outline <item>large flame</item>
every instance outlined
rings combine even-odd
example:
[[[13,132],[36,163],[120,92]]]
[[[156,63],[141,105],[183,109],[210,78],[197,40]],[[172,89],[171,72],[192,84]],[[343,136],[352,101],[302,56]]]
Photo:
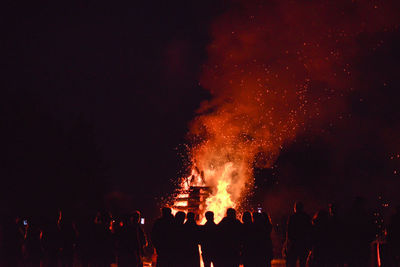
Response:
[[[362,34],[372,34],[379,31],[388,31],[396,27],[399,20],[397,1],[352,1],[342,0],[333,2],[325,1],[298,1],[284,0],[258,1],[233,1],[232,7],[215,22],[212,28],[213,41],[208,48],[208,60],[202,71],[201,83],[212,95],[211,100],[203,103],[190,127],[189,135],[193,143],[191,154],[193,169],[204,171],[203,179],[191,184],[211,187],[211,195],[206,201],[206,209],[214,211],[217,222],[222,218],[227,208],[239,206],[253,182],[252,175],[254,166],[265,168],[273,164],[284,144],[290,142],[308,125],[335,117],[344,110],[344,96],[357,85],[353,73],[352,64],[358,49],[357,38]]]
[[[233,199],[231,192],[232,177],[234,176],[233,172],[237,172],[236,171],[232,162],[228,162],[230,163],[226,163],[220,176],[216,179],[217,183],[215,191],[215,194],[208,198],[206,202],[207,209],[213,211],[215,217],[218,222],[224,217],[225,211],[227,207],[235,207],[236,203]]]

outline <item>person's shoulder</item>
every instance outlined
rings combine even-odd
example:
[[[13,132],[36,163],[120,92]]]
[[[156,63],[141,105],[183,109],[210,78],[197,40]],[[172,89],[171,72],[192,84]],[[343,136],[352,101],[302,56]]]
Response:
[[[228,219],[229,218],[225,217],[216,225],[221,226],[227,223]]]
[[[205,228],[203,229],[212,229],[217,227],[217,224],[214,222],[210,222],[212,223],[208,222],[205,224],[201,226]]]

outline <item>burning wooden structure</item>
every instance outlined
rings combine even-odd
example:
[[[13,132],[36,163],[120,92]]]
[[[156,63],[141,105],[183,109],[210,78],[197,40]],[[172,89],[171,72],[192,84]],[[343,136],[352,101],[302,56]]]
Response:
[[[206,203],[207,198],[211,195],[211,188],[205,185],[204,177],[204,173],[195,168],[190,176],[186,178],[182,181],[182,186],[177,193],[172,208],[175,212],[182,211],[186,213],[191,212],[195,213],[198,221],[201,221],[204,214],[207,208]]]

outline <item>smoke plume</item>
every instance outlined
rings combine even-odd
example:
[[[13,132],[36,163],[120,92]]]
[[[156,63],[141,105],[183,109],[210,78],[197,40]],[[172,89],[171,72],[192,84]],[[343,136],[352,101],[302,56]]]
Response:
[[[253,167],[268,168],[273,164],[283,147],[294,140],[297,135],[309,127],[317,127],[318,123],[333,118],[346,110],[344,99],[349,92],[357,90],[358,76],[353,64],[359,49],[359,38],[366,35],[397,30],[399,21],[399,4],[395,1],[340,0],[336,1],[285,0],[251,1],[232,1],[230,8],[213,23],[212,30],[212,41],[208,47],[208,58],[201,75],[201,85],[211,93],[212,99],[202,103],[197,116],[191,124],[189,134],[193,142],[191,154],[193,164],[203,171],[207,185],[213,187],[213,195],[208,202],[209,207],[221,205],[234,206],[240,203],[253,182],[252,177]],[[229,194],[228,200],[220,199],[225,197],[220,195],[222,190]],[[380,47],[379,41],[371,46]]]

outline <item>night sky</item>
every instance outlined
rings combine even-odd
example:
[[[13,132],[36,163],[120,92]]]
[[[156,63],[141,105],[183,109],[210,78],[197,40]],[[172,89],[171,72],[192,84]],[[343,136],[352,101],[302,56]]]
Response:
[[[207,60],[207,46],[212,40],[211,25],[222,14],[231,8],[232,2],[214,1],[132,1],[128,3],[89,1],[79,3],[50,1],[30,2],[10,2],[1,8],[2,39],[2,87],[0,92],[1,206],[2,211],[16,210],[21,213],[45,212],[61,207],[82,210],[106,207],[119,210],[137,208],[149,213],[174,189],[173,179],[181,176],[185,170],[185,147],[189,124],[203,101],[212,97],[199,83],[203,65]],[[357,195],[363,195],[373,203],[381,195],[391,201],[391,205],[400,204],[400,199],[396,193],[400,183],[400,110],[398,106],[400,82],[400,33],[397,29],[386,32],[375,32],[357,36],[356,41],[359,48],[353,64],[357,81],[356,88],[341,98],[341,113],[309,127],[284,146],[272,170],[257,170],[254,199],[268,206],[278,199],[288,204],[297,197],[323,205],[330,201],[344,202]]]

